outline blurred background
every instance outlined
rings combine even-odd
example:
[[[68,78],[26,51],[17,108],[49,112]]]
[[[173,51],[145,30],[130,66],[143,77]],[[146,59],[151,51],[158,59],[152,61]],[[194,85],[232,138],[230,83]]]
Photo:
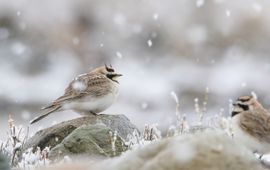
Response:
[[[63,94],[65,88],[76,75],[89,71],[105,63],[112,64],[115,69],[124,76],[120,78],[120,95],[116,103],[103,113],[110,114],[124,114],[141,129],[147,124],[157,123],[159,128],[166,129],[175,122],[175,102],[170,93],[175,93],[179,98],[181,113],[186,114],[190,122],[197,118],[193,101],[198,98],[198,102],[202,107],[206,91],[208,91],[207,116],[222,112],[229,117],[229,101],[234,100],[240,95],[249,94],[253,91],[257,94],[259,99],[268,110],[270,106],[270,56],[270,0],[174,0],[116,0],[112,1],[94,0],[48,0],[44,1],[30,0],[0,0],[0,139],[4,138],[8,127],[8,114],[11,114],[16,124],[28,125],[29,120],[41,113],[40,108],[46,105],[59,96]],[[66,111],[53,114],[30,128],[31,132],[68,119],[80,116],[72,111]]]

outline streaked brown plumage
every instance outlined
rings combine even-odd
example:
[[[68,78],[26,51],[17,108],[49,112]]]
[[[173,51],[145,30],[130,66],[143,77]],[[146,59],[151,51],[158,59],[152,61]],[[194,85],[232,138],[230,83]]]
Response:
[[[232,113],[233,126],[234,138],[238,141],[246,146],[253,151],[263,153],[270,151],[270,113],[265,109],[263,107],[254,97],[250,96],[243,96],[238,98],[234,105],[234,109]]]
[[[46,112],[40,116],[34,119],[30,122],[31,124],[36,122],[42,119],[52,113],[56,111],[71,109],[79,112],[85,114],[90,113],[95,114],[101,112],[107,108],[111,105],[118,94],[118,83],[117,78],[122,75],[116,73],[113,68],[105,66],[97,68],[89,73],[84,74],[80,75],[70,82],[69,86],[65,90],[64,94],[52,102],[50,105],[43,108]]]

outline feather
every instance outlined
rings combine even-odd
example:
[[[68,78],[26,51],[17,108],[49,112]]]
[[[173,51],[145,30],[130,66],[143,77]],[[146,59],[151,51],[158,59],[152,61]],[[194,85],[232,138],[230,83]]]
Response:
[[[240,127],[250,135],[255,137],[261,141],[265,142],[270,143],[270,115],[262,109],[257,109],[253,111],[246,111],[242,113],[240,120]]]
[[[30,124],[32,124],[44,118],[50,114],[60,109],[62,107],[58,105],[59,106],[56,106],[46,112],[40,116],[37,117],[30,121]]]

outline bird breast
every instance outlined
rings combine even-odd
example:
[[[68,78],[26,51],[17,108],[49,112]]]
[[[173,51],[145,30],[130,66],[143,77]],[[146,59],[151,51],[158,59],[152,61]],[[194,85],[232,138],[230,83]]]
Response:
[[[82,114],[84,115],[90,113],[88,114],[92,114],[89,112],[97,113],[101,112],[110,107],[118,96],[118,86],[116,85],[112,85],[111,88],[110,92],[105,94],[101,96],[93,96],[89,95],[85,96],[79,100],[74,100],[70,102],[65,104],[64,107],[66,109],[71,109],[77,111]]]

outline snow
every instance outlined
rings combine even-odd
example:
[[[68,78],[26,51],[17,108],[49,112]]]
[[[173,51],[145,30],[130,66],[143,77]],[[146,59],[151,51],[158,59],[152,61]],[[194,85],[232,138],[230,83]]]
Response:
[[[270,68],[268,40],[269,33],[269,2],[263,1],[235,1],[215,0],[211,2],[203,0],[190,1],[186,0],[173,0],[166,3],[155,1],[119,1],[115,2],[69,1],[60,0],[56,1],[49,0],[41,3],[35,2],[27,3],[23,1],[0,1],[1,17],[12,18],[9,25],[0,25],[0,86],[1,106],[0,138],[4,138],[6,134],[7,113],[12,112],[16,115],[16,120],[25,125],[31,118],[40,114],[39,108],[48,104],[62,94],[70,81],[77,75],[91,70],[105,63],[112,63],[116,70],[124,75],[120,80],[120,95],[118,99],[104,114],[124,114],[142,130],[146,123],[151,124],[158,123],[162,132],[175,122],[175,104],[181,100],[181,114],[185,114],[187,120],[193,122],[196,112],[203,111],[205,87],[211,89],[207,106],[207,114],[212,115],[222,112],[225,116],[230,116],[230,106],[233,100],[240,95],[249,94],[253,90],[264,105],[269,108],[270,98],[267,94],[270,86],[269,76]],[[79,116],[75,113],[70,111],[63,113],[57,113],[48,117],[40,124],[34,125],[32,129],[37,130],[38,126],[47,127],[52,124]],[[80,90],[85,87],[79,83],[74,88]],[[194,103],[194,98],[198,98],[197,106]]]
[[[16,143],[15,148],[14,146],[14,150],[18,149],[23,145],[20,143]]]
[[[263,8],[262,8],[261,4],[254,2],[256,3],[252,3],[254,4],[252,5],[254,10],[258,13],[260,13],[261,12]]]
[[[152,44],[152,40],[148,40],[147,43],[149,47],[151,47],[153,43]]]
[[[21,16],[21,12],[19,11],[18,10],[16,14],[18,15],[16,16]]]
[[[179,141],[175,141],[170,145],[174,146],[176,147],[172,147],[172,151],[170,152],[174,153],[173,156],[174,156],[176,161],[180,163],[186,163],[190,162],[194,158],[197,153],[196,148],[193,147],[191,143],[187,142]],[[174,142],[181,142],[181,145],[179,145],[175,143]]]
[[[162,170],[169,169],[173,170],[180,169],[192,169],[196,170],[201,169],[228,169],[228,164],[229,162],[232,169],[256,169],[261,166],[254,158],[251,152],[250,152],[245,148],[240,145],[235,144],[230,138],[220,131],[207,131],[203,133],[191,134],[193,135],[187,134],[168,138],[156,141],[146,145],[138,147],[126,152],[118,157],[99,162],[92,168],[95,169],[109,170],[141,169],[148,170],[157,169]]]
[[[147,102],[143,102],[142,104],[141,102],[141,108],[144,110],[148,108],[148,103]]]
[[[242,86],[243,88],[247,86],[247,83],[246,82],[242,82],[241,84],[241,88]]]
[[[253,98],[258,99],[257,94],[253,91],[252,90],[251,94]]]
[[[208,87],[206,87],[205,90],[206,93],[209,93],[210,92],[210,88]]]
[[[117,50],[116,55],[119,59],[122,59],[123,57],[123,55],[118,51]]]
[[[170,93],[172,97],[176,103],[177,104],[179,104],[179,100],[175,92],[173,91]]]
[[[226,16],[229,17],[231,16],[231,11],[227,9],[226,12]]]
[[[78,80],[76,80],[72,83],[72,87],[75,91],[79,92],[84,91],[87,87],[85,83]]]
[[[159,17],[158,13],[154,13],[153,15],[153,19],[156,20],[160,19],[159,18]]]
[[[203,6],[205,2],[204,0],[197,0],[196,2],[196,6],[199,8]]]
[[[18,168],[23,169],[35,169],[39,167],[41,167],[48,166],[50,162],[48,159],[44,158],[44,155],[51,150],[47,147],[46,147],[41,151],[39,147],[35,152],[33,152],[33,148],[26,149],[28,150],[22,154],[22,159],[18,164]]]

